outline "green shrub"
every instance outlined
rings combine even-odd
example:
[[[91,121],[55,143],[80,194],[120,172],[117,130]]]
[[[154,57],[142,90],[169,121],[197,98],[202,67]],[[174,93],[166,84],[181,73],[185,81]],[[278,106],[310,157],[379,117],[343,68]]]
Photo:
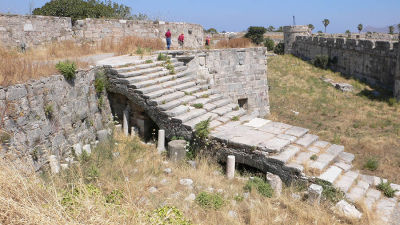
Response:
[[[331,183],[323,180],[319,180],[319,178],[315,183],[323,187],[323,191],[322,194],[323,198],[330,201],[334,203],[336,203],[343,199],[344,197],[344,193],[334,187],[333,186]]]
[[[104,72],[100,72],[96,74],[96,76],[94,84],[97,95],[101,93],[108,88],[108,80]]]
[[[264,41],[264,46],[268,48],[266,49],[269,51],[275,50],[274,49],[275,44],[273,40],[269,38],[266,38]]]
[[[369,170],[371,171],[375,171],[379,166],[379,161],[375,158],[372,157],[371,159],[370,157],[364,165],[364,168]]]
[[[160,53],[159,52],[157,59],[159,61],[166,61],[168,59],[167,55]]]
[[[388,100],[388,104],[389,106],[393,106],[397,104],[399,102],[395,99],[397,98],[389,98]]]
[[[383,192],[385,196],[390,198],[394,197],[395,193],[400,190],[395,190],[391,187],[389,182],[384,183],[382,179],[381,182],[378,186],[377,184],[377,189],[382,191]]]
[[[197,109],[203,108],[203,104],[201,103],[198,103],[191,105]]]
[[[66,80],[71,80],[75,79],[76,75],[76,66],[74,62],[66,61],[61,61],[56,64],[56,69],[63,75]]]
[[[271,188],[270,184],[266,182],[262,179],[258,177],[254,177],[254,179],[250,179],[246,184],[244,187],[245,192],[246,191],[251,191],[254,187],[258,192],[258,193],[265,197],[269,197],[268,198],[272,197],[273,193],[273,189]]]
[[[147,215],[148,224],[167,225],[191,225],[192,223],[188,220],[184,218],[183,214],[180,210],[175,207],[168,206],[164,206],[155,210]]]
[[[239,116],[234,116],[230,119],[233,121],[239,121],[240,116],[239,118]]]
[[[206,209],[213,209],[217,210],[221,208],[222,207],[224,203],[224,199],[218,194],[209,193],[205,192],[201,192],[201,193],[197,195],[196,199],[195,199],[197,204]]]
[[[267,28],[263,27],[250,26],[247,31],[247,32],[244,37],[247,38],[249,38],[254,44],[258,45],[262,43],[264,39],[264,37],[263,36],[266,31],[266,29]]]
[[[309,158],[314,161],[318,159],[318,156],[314,154],[315,155],[313,155]]]
[[[144,62],[147,64],[154,63],[152,62],[154,61],[149,59]]]
[[[121,200],[124,198],[123,191],[116,189],[114,190],[110,193],[111,194],[106,195],[105,200],[106,198],[106,203],[114,204],[119,205],[121,204]]]
[[[98,108],[102,108],[104,105],[104,98],[102,94],[98,99],[97,102]]]
[[[200,96],[202,97],[200,98],[209,98],[209,94],[204,94]]]
[[[234,200],[238,202],[242,202],[244,199],[245,198],[241,195],[235,195],[234,198]]]
[[[53,105],[51,104],[47,104],[45,107],[44,112],[45,110],[45,114],[47,118],[52,118],[54,111]]]
[[[284,53],[284,43],[279,43],[275,46],[274,51],[274,53],[279,55],[283,55]]]
[[[136,50],[136,54],[141,55],[143,55],[145,50],[139,46],[138,46]]]
[[[195,136],[200,139],[203,140],[207,138],[210,133],[210,129],[209,127],[211,119],[210,117],[209,119],[202,121],[195,125]]]
[[[328,68],[329,58],[328,56],[324,55],[317,55],[313,61],[314,66],[315,66],[322,69],[326,69]]]

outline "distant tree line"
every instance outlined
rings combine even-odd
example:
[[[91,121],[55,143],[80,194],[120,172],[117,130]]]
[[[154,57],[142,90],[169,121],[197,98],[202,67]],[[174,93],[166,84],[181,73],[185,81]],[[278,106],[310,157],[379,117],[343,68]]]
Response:
[[[106,18],[125,19],[148,20],[148,16],[144,14],[132,15],[131,12],[131,8],[122,4],[115,3],[110,0],[105,1],[95,0],[51,0],[44,5],[40,8],[34,9],[32,13],[34,15],[55,16],[60,17],[70,17],[74,23],[76,20],[88,18]]]
[[[250,26],[247,31],[247,32],[244,37],[250,39],[254,44],[259,45],[263,44],[266,48],[267,46],[268,51],[273,51],[277,54],[283,54],[284,48],[283,43],[279,43],[279,44],[275,46],[275,44],[273,40],[269,38],[264,38],[264,34],[268,31],[268,28],[263,27],[259,26]]]

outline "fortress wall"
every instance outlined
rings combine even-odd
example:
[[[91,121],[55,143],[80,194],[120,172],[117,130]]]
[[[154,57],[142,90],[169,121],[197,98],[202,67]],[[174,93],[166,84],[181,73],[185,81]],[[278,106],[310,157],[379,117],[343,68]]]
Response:
[[[292,46],[290,53],[303,59],[307,60],[311,60],[320,55],[326,55],[330,57],[330,59],[337,59],[337,63],[331,66],[332,69],[341,73],[352,76],[365,81],[371,84],[380,86],[390,90],[394,90],[394,80],[397,62],[399,44],[387,41],[360,40],[356,39],[332,38],[297,36]]]
[[[64,17],[34,16],[0,14],[0,43],[5,46],[10,47],[18,46],[23,42],[29,47],[40,45],[54,41],[72,40],[77,41],[99,41],[104,38],[118,38],[135,35],[139,37],[160,38],[165,42],[164,35],[168,28],[172,33],[172,47],[178,47],[178,37],[180,33],[185,33],[185,47],[194,49],[199,48],[204,45],[203,36],[203,28],[201,25],[175,22],[163,22],[123,20],[111,19],[91,19],[77,20],[73,26],[70,18]]]

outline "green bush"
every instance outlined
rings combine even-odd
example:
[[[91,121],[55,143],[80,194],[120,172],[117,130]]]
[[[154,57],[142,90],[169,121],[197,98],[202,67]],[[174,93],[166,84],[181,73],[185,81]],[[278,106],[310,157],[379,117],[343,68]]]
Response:
[[[53,105],[51,104],[47,104],[45,107],[44,112],[45,110],[45,116],[48,118],[52,118],[54,111]]]
[[[117,18],[121,19],[124,18],[126,19],[131,17],[130,7],[125,6],[122,4],[118,4],[114,2],[109,1],[105,2],[96,0],[53,0],[48,2],[40,8],[33,9],[33,15],[55,16],[62,17],[71,17],[73,24],[77,19],[94,18]]]
[[[159,52],[157,59],[159,61],[166,61],[168,59],[167,55],[160,53]]]
[[[203,108],[203,104],[201,103],[198,103],[191,105],[197,109]]]
[[[240,117],[238,116],[234,116],[230,119],[233,121],[239,121]]]
[[[279,43],[275,46],[274,51],[274,53],[279,55],[283,55],[284,53],[284,43]]]
[[[334,187],[333,186],[331,183],[323,180],[319,180],[319,178],[315,183],[323,187],[323,191],[322,194],[323,198],[330,201],[334,203],[336,203],[343,199],[344,197],[344,193]]]
[[[377,170],[378,166],[379,168],[379,161],[375,158],[372,157],[371,159],[370,157],[364,165],[364,168],[370,170],[370,171],[374,171]]]
[[[147,215],[147,219],[149,224],[166,225],[191,225],[192,223],[188,220],[184,218],[183,214],[180,210],[175,207],[168,206],[164,206],[155,210]]]
[[[203,121],[202,121],[195,125],[195,136],[200,139],[203,140],[207,138],[210,133],[210,127],[209,129],[211,118],[208,119]]]
[[[314,66],[315,66],[322,69],[327,69],[328,67],[329,61],[329,57],[325,55],[317,55],[313,61]]]
[[[263,27],[250,26],[248,29],[247,34],[246,32],[245,37],[250,39],[254,44],[258,45],[262,43],[264,39],[264,37],[263,36],[266,31],[266,29],[267,28]]]
[[[76,66],[74,62],[66,61],[61,62],[61,61],[56,64],[56,69],[63,75],[66,80],[73,80],[76,76]]]
[[[206,209],[213,209],[217,210],[221,208],[222,207],[224,203],[224,199],[218,194],[209,193],[205,192],[201,192],[195,199],[197,204]]]
[[[114,190],[110,193],[111,194],[106,195],[105,200],[106,198],[106,203],[114,204],[119,205],[121,204],[121,200],[124,198],[123,191],[116,189]]]
[[[96,93],[100,94],[101,93],[108,88],[108,80],[104,72],[100,72],[96,74],[96,76],[94,84],[96,92]]]
[[[318,156],[314,154],[309,158],[314,161],[318,159]]]
[[[273,40],[269,38],[266,38],[264,41],[264,46],[268,48],[266,49],[269,51],[275,50],[274,49],[275,44]]]
[[[139,46],[138,46],[136,50],[136,54],[141,55],[143,55],[145,50]]]
[[[391,187],[389,182],[384,183],[382,179],[381,182],[378,186],[377,184],[377,189],[382,191],[383,192],[385,196],[390,198],[394,197],[395,193],[400,190],[395,190]]]
[[[395,99],[397,98],[389,98],[388,100],[388,104],[389,106],[393,106],[397,104],[399,102]]]
[[[270,184],[266,182],[262,179],[258,177],[254,177],[254,179],[250,179],[246,184],[244,187],[245,192],[246,191],[250,191],[254,188],[258,191],[259,195],[260,193],[261,195],[269,198],[272,197],[273,193],[273,189],[271,188]]]
[[[147,64],[154,63],[152,62],[154,61],[149,59],[144,62]]]

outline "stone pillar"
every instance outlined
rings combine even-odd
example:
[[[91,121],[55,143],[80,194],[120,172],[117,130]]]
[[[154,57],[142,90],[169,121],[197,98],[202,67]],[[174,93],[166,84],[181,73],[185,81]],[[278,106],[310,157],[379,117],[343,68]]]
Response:
[[[186,155],[186,141],[184,140],[173,140],[168,143],[168,151],[169,157],[171,160],[172,161],[177,162],[185,159]]]
[[[123,131],[126,137],[127,136],[129,135],[129,106],[127,106],[125,110],[123,112]]]
[[[162,152],[165,151],[165,130],[161,129],[158,132],[158,140],[157,149],[160,154]]]
[[[131,136],[134,137],[132,136],[136,136],[140,133],[139,132],[138,128],[134,127],[131,127]]]
[[[235,156],[233,155],[228,155],[227,157],[227,161],[226,172],[228,179],[233,179],[235,174]]]
[[[56,156],[54,155],[50,155],[48,159],[49,160],[50,168],[52,174],[56,174],[59,173],[60,169],[60,166]]]
[[[313,184],[309,186],[308,191],[308,202],[313,204],[314,203],[319,204],[320,202],[321,197],[323,189],[323,187],[319,185],[315,184]]]
[[[282,187],[282,181],[279,176],[275,175],[271,173],[267,172],[266,177],[266,179],[271,186],[274,191],[275,195],[279,197],[280,195],[281,197]]]
[[[283,27],[284,37],[284,53],[287,54],[292,54],[292,48],[297,36],[311,36],[311,30],[305,25],[299,25],[295,26],[285,26]]]

